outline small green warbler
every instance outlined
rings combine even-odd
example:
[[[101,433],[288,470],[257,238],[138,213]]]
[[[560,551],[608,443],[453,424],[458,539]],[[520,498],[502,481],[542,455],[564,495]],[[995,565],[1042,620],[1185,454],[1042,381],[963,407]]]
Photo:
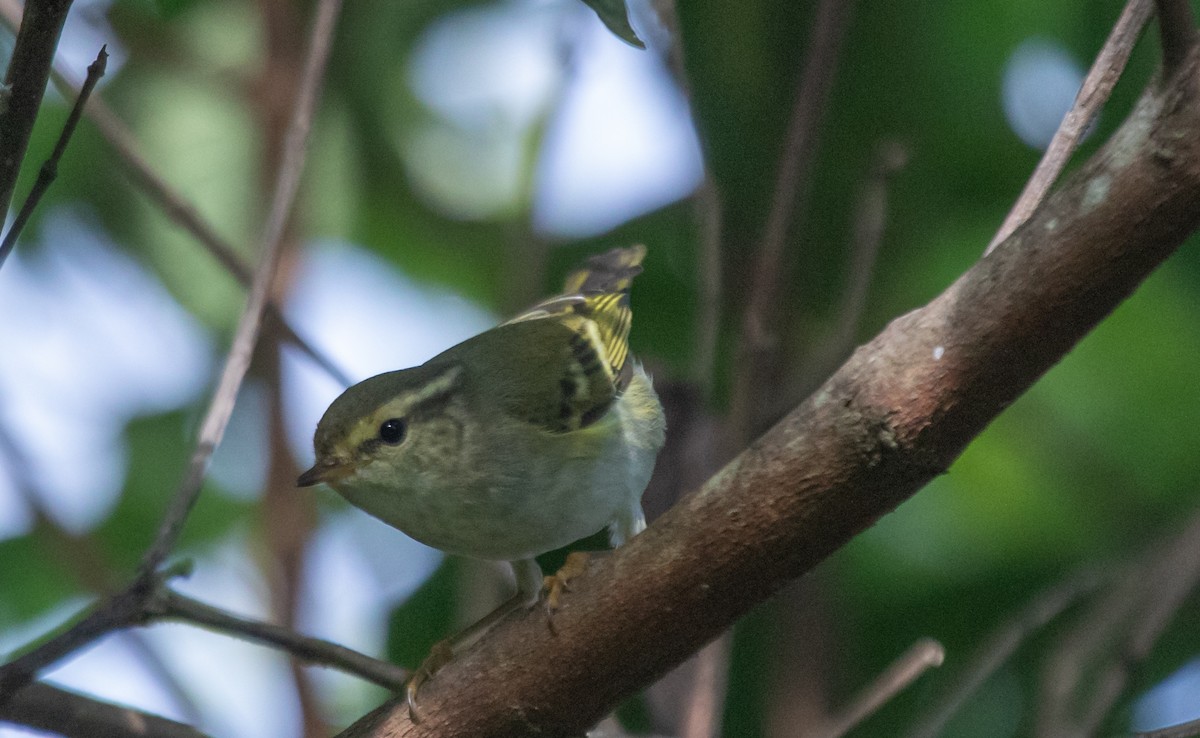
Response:
[[[325,482],[356,506],[418,540],[452,554],[511,563],[517,581],[517,594],[477,624],[436,648],[406,689],[414,719],[416,689],[433,671],[511,611],[535,604],[543,588],[543,575],[534,558],[606,528],[615,547],[646,527],[640,500],[664,441],[665,417],[648,375],[629,357],[629,285],[640,270],[646,249],[636,246],[595,256],[567,279],[563,295],[547,299],[509,321],[454,346],[418,367],[378,375],[351,387],[333,402],[317,425],[314,441],[317,462],[297,480],[300,487]]]

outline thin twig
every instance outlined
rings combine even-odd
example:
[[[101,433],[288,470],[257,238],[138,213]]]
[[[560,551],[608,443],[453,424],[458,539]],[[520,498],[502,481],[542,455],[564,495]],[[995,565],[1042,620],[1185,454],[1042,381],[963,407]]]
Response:
[[[252,271],[231,245],[222,238],[213,227],[184,196],[157,174],[142,154],[132,133],[101,97],[95,96],[86,110],[87,115],[116,153],[134,184],[161,208],[164,214],[197,240],[222,267],[245,287],[249,287],[253,278]],[[287,320],[278,304],[273,301],[268,304],[266,315],[281,332],[283,338],[296,346],[328,374],[344,386],[352,384],[347,374],[328,357],[299,335]],[[62,75],[55,73],[55,80],[63,89],[70,89],[70,84]],[[0,0],[0,7],[4,7],[10,0]]]
[[[1095,673],[1097,656],[1110,650],[1120,628],[1129,621],[1137,603],[1145,591],[1143,577],[1130,574],[1144,571],[1148,564],[1144,560],[1133,564],[1093,599],[1077,619],[1078,624],[1057,640],[1053,651],[1045,661],[1040,678],[1040,691],[1033,734],[1042,738],[1077,734],[1080,709],[1079,685]]]
[[[258,338],[263,314],[279,259],[283,233],[297,193],[304,162],[309,130],[325,67],[341,0],[322,0],[318,6],[300,87],[287,134],[266,225],[261,240],[261,260],[252,284],[249,298],[236,330],[233,344],[220,380],[202,424],[198,442],[183,480],[159,529],[155,541],[142,559],[138,576],[147,577],[160,566],[172,549],[197,498],[211,458],[224,433]]]
[[[887,222],[889,186],[892,178],[906,166],[909,154],[902,145],[892,141],[885,141],[876,147],[870,172],[859,196],[853,228],[848,283],[842,294],[833,335],[839,354],[849,349],[866,307],[870,284],[876,260],[882,245]]]
[[[1172,73],[1179,65],[1196,42],[1197,34],[1193,12],[1189,0],[1155,0],[1159,21],[1164,68],[1168,74]]]
[[[758,398],[764,382],[764,364],[774,348],[773,329],[784,264],[785,245],[799,201],[806,199],[812,180],[812,166],[815,156],[818,124],[822,118],[833,83],[839,54],[854,3],[850,0],[821,0],[817,8],[807,57],[798,83],[764,232],[756,254],[735,363],[736,378],[730,403],[731,444],[739,450],[753,433],[758,413]]]
[[[76,534],[63,528],[50,513],[45,504],[46,494],[40,485],[20,444],[4,424],[0,422],[0,452],[14,487],[32,511],[34,518],[33,538],[48,542],[64,568],[70,571],[80,586],[98,595],[107,595],[116,589],[117,576],[105,552],[95,539],[87,534]],[[150,670],[154,672],[189,717],[194,720],[199,714],[198,708],[177,677],[167,666],[156,651],[137,633],[127,633],[132,647]]]
[[[104,75],[108,56],[106,46],[102,46],[97,58],[87,69],[87,76],[63,128],[52,154],[42,166],[31,190],[26,198],[13,223],[0,245],[0,268],[14,247],[17,239],[43,196],[57,176],[58,164],[77,125],[87,101],[99,79]]]
[[[1081,719],[1084,735],[1094,735],[1124,691],[1132,671],[1149,656],[1158,640],[1186,600],[1200,582],[1200,514],[1196,514],[1182,533],[1169,542],[1165,549],[1153,559],[1146,569],[1133,574],[1143,585],[1143,597],[1137,602],[1133,620],[1115,652],[1098,673],[1092,699],[1082,710]]]
[[[854,213],[854,227],[850,246],[851,254],[846,287],[842,290],[840,302],[834,313],[836,322],[828,337],[812,351],[812,358],[806,361],[796,381],[796,394],[806,394],[846,357],[854,345],[854,339],[866,309],[875,263],[882,245],[888,214],[888,198],[891,178],[907,164],[908,154],[903,146],[895,142],[885,141],[877,145],[870,170],[863,184]]]
[[[392,690],[398,690],[408,677],[403,669],[332,642],[302,635],[288,628],[241,617],[178,593],[168,587],[168,581],[182,572],[179,568],[161,571],[143,588],[130,588],[92,607],[82,619],[0,668],[0,705],[27,684],[40,668],[112,632],[165,620],[181,621],[281,650],[307,662],[338,669]]]
[[[720,735],[725,702],[725,695],[728,678],[729,658],[732,638],[728,632],[704,647],[692,661],[691,684],[683,702],[679,734],[680,738],[715,738]]]
[[[934,639],[924,638],[914,643],[907,651],[898,658],[839,713],[831,717],[829,723],[813,733],[826,738],[840,738],[872,715],[881,707],[910,685],[930,668],[937,667],[943,663],[945,655],[944,647]]]
[[[170,590],[159,600],[160,610],[155,614],[157,618],[179,620],[243,639],[279,649],[307,662],[335,668],[357,676],[393,691],[400,690],[407,678],[407,673],[399,667],[331,642],[302,635],[288,628],[241,617]]]
[[[1127,62],[1133,47],[1153,11],[1153,0],[1129,0],[1109,35],[1085,78],[1070,110],[1064,117],[1030,179],[985,251],[985,255],[991,252],[1025,222],[1042,201],[1062,171],[1096,114],[1107,101]]]
[[[14,47],[5,80],[5,104],[0,107],[0,224],[6,221],[12,196],[34,124],[38,114],[62,28],[72,0],[42,0],[28,3],[20,19]]]
[[[1200,719],[1167,727],[1148,731],[1138,732],[1134,734],[1134,738],[1193,738],[1200,735]]]
[[[694,197],[694,209],[699,225],[699,256],[697,266],[697,282],[699,301],[696,311],[696,338],[693,343],[692,376],[701,389],[703,399],[711,398],[721,320],[722,278],[722,240],[723,216],[720,195],[715,179],[706,165],[704,179]]]
[[[178,673],[163,659],[162,649],[170,649],[171,645],[164,644],[162,648],[150,642],[145,633],[137,630],[127,630],[117,634],[146,670],[149,677],[165,690],[180,712],[183,720],[191,724],[198,724],[204,719],[204,714],[190,690],[190,685],[186,685]]]
[[[153,714],[103,701],[44,683],[36,683],[25,687],[6,704],[0,705],[0,722],[18,724],[72,738],[94,738],[101,735],[107,738],[207,738],[204,734],[189,726]]]
[[[284,228],[298,189],[309,128],[341,0],[322,0],[317,10],[302,78],[285,142],[285,148],[262,241],[262,261],[257,269],[248,301],[238,325],[230,353],[204,419],[198,441],[184,477],[162,521],[153,542],[142,559],[136,577],[125,590],[90,608],[73,624],[0,669],[0,703],[29,681],[43,668],[112,631],[140,622],[155,610],[151,600],[162,593],[163,583],[177,572],[160,569],[176,541],[186,519],[197,498],[209,462],[229,420],[236,395],[247,370],[278,259]]]
[[[134,184],[159,206],[167,217],[191,235],[244,287],[249,287],[253,277],[251,269],[237,253],[181,194],[156,173],[141,152],[134,135],[97,93],[91,99],[85,110],[85,116],[94,124],[117,155]],[[284,339],[296,346],[328,374],[345,387],[353,382],[331,359],[300,336],[285,318],[277,303],[273,301],[267,305],[266,316],[281,332]],[[8,27],[15,27],[21,22],[21,5],[15,0],[0,0],[0,15]],[[64,97],[74,96],[80,91],[59,68],[55,68],[51,76]]]
[[[38,643],[0,668],[0,706],[4,705],[16,692],[30,683],[40,670],[110,633],[141,623],[154,608],[151,602],[161,592],[166,581],[185,573],[189,565],[184,564],[154,572],[151,577],[138,579],[128,588],[97,603],[86,610],[73,622],[46,636]]]
[[[944,727],[963,705],[1032,635],[1081,599],[1095,590],[1108,579],[1098,571],[1086,570],[1055,584],[1038,595],[1021,611],[989,636],[960,675],[954,677],[950,687],[908,733],[908,738],[934,738],[942,734]]]
[[[1042,694],[1034,734],[1039,736],[1094,735],[1124,690],[1131,671],[1147,657],[1161,634],[1200,580],[1200,514],[1199,510],[1181,532],[1156,551],[1144,556],[1091,606],[1073,630],[1061,639],[1055,652],[1047,662],[1042,679]],[[1088,685],[1090,692],[1081,691],[1082,685]]]
[[[696,336],[693,345],[690,378],[700,387],[702,400],[711,400],[721,322],[721,303],[723,288],[723,214],[721,196],[706,155],[702,152],[704,171],[703,179],[692,197],[693,212],[698,228],[697,290],[699,297],[694,319]],[[697,116],[691,84],[687,74],[677,4],[674,0],[655,0],[649,6],[668,34],[669,46],[666,56],[667,68],[687,100],[693,116]]]

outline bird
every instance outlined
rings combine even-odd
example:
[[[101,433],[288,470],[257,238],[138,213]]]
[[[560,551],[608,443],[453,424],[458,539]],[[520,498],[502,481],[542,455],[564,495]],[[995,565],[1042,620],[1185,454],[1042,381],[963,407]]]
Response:
[[[544,595],[552,611],[568,578],[583,570],[575,556],[555,576],[545,577],[535,557],[606,529],[615,548],[642,531],[647,526],[640,501],[665,440],[665,415],[647,372],[630,354],[628,340],[631,323],[630,286],[641,270],[646,248],[638,245],[594,255],[566,278],[562,294],[543,300],[504,323],[457,344],[419,366],[374,376],[350,387],[329,406],[314,433],[315,464],[297,479],[301,488],[324,482],[355,506],[421,542],[451,554],[510,564],[516,581],[516,593],[479,622],[436,646],[405,687],[411,717],[418,721],[417,694],[421,684],[510,613],[534,606]]]

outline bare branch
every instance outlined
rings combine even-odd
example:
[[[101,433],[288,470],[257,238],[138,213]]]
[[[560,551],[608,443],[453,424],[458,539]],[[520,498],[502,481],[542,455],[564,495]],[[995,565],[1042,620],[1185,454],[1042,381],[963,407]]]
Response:
[[[30,683],[42,669],[112,632],[145,622],[149,613],[155,610],[152,600],[165,590],[165,581],[186,572],[186,565],[154,572],[150,577],[140,577],[126,589],[99,602],[86,610],[72,623],[67,624],[57,632],[50,634],[16,658],[0,667],[0,706],[6,704],[16,692]]]
[[[7,101],[0,109],[0,224],[7,219],[10,203],[32,130],[40,108],[61,31],[72,0],[31,0],[25,6],[5,80]]]
[[[1129,0],[1092,65],[1082,84],[1071,109],[1064,117],[1032,175],[998,231],[993,237],[985,252],[989,253],[1024,223],[1043,200],[1060,174],[1094,118],[1109,98],[1114,87],[1123,71],[1134,46],[1153,10],[1152,0]]]
[[[95,605],[78,620],[16,659],[0,668],[0,707],[24,687],[41,668],[110,633],[128,628],[144,626],[163,620],[177,620],[285,651],[306,662],[338,669],[393,690],[402,686],[407,676],[401,668],[331,642],[302,635],[284,627],[240,617],[173,591],[168,585],[169,579],[182,573],[179,569],[161,571],[144,587],[134,586]]]
[[[772,325],[775,321],[783,268],[784,248],[798,201],[806,198],[812,179],[812,164],[815,159],[816,135],[832,87],[841,46],[854,3],[849,0],[821,0],[817,8],[808,52],[797,88],[766,225],[757,252],[735,360],[735,382],[730,402],[732,443],[738,450],[753,436],[759,407],[756,399],[763,388],[765,363],[775,344]]]
[[[731,637],[727,632],[703,648],[694,661],[695,666],[691,674],[691,684],[683,704],[679,735],[683,738],[715,738],[721,734],[721,724],[725,706],[725,694],[728,680],[729,652],[731,648]]]
[[[90,608],[73,624],[0,669],[0,703],[29,682],[40,670],[107,633],[144,621],[155,609],[153,599],[162,595],[165,581],[176,572],[159,569],[172,549],[198,496],[212,454],[225,431],[238,390],[248,368],[278,260],[283,233],[299,184],[309,130],[341,0],[321,0],[317,9],[304,68],[267,221],[262,238],[262,260],[256,272],[248,302],[239,321],[230,353],[203,421],[197,445],[183,479],[161,523],[155,539],[143,557],[134,581],[123,591]]]
[[[83,109],[96,84],[105,72],[108,56],[106,47],[102,47],[95,61],[88,67],[86,80],[78,95],[51,156],[42,166],[32,189],[26,198],[13,223],[0,245],[0,268],[15,245],[16,241],[42,197],[56,177],[58,164],[77,125]]]
[[[204,734],[191,727],[153,714],[103,701],[44,683],[35,683],[23,688],[7,704],[0,704],[0,722],[18,724],[72,738],[207,738]]]
[[[1168,74],[1173,73],[1179,66],[1191,48],[1196,43],[1197,35],[1194,17],[1189,0],[1154,0],[1158,12],[1164,67]]]
[[[179,620],[284,651],[306,662],[338,669],[394,691],[401,690],[407,678],[407,672],[388,662],[379,660],[331,642],[302,635],[288,628],[240,617],[172,591],[167,590],[154,618]]]
[[[699,298],[696,310],[696,338],[693,343],[692,378],[699,386],[705,398],[711,395],[717,352],[717,345],[720,334],[722,289],[722,237],[723,221],[720,194],[714,178],[706,168],[705,177],[694,197],[694,209],[699,225],[699,257],[697,265],[697,283]]]
[[[917,641],[870,684],[841,712],[832,716],[828,724],[815,731],[816,735],[826,738],[840,738],[875,713],[881,707],[910,685],[930,668],[941,666],[945,657],[944,646],[932,639],[924,638]]]
[[[243,286],[250,287],[252,271],[236,252],[180,193],[155,172],[142,154],[132,133],[99,95],[93,95],[84,113],[118,155],[118,159],[125,167],[134,185],[143,190],[163,211],[166,216],[190,234]],[[344,386],[352,384],[348,376],[327,356],[299,335],[285,318],[277,304],[271,301],[266,308],[266,316],[281,332],[283,338],[296,346],[328,374]],[[21,7],[16,0],[0,0],[0,15],[7,26],[16,27],[21,20]],[[80,90],[56,69],[52,75],[56,85],[66,98],[78,95]]]
[[[1181,607],[1200,582],[1200,513],[1192,518],[1185,530],[1178,536],[1143,569],[1134,572],[1131,576],[1141,584],[1141,595],[1135,603],[1134,619],[1122,639],[1116,653],[1096,676],[1096,687],[1091,701],[1082,709],[1081,720],[1085,734],[1095,734],[1125,689],[1132,670],[1149,656],[1154,646]]]
[[[1200,515],[1199,511],[1181,532],[1160,549],[1142,557],[1094,602],[1072,630],[1059,640],[1057,648],[1045,664],[1035,735],[1042,736],[1095,734],[1128,683],[1130,671],[1147,658],[1153,646],[1189,594],[1200,582]]]
[[[862,186],[854,213],[853,235],[850,246],[851,258],[847,273],[847,283],[842,292],[840,302],[835,311],[836,322],[828,338],[812,351],[812,358],[806,362],[796,384],[807,393],[847,356],[855,344],[855,337],[866,308],[876,260],[881,247],[887,222],[889,189],[892,177],[907,165],[908,154],[904,147],[893,141],[884,141],[876,147],[871,167]]]
[[[309,130],[321,84],[341,0],[323,0],[318,5],[300,88],[297,95],[265,228],[261,240],[261,259],[220,380],[201,426],[199,439],[184,478],[162,523],[154,542],[142,560],[138,576],[146,577],[160,566],[171,550],[197,498],[211,458],[224,433],[258,338],[263,314],[279,259],[283,233],[298,189],[304,162]]]
[[[86,534],[76,534],[63,528],[49,512],[44,501],[47,494],[41,488],[18,441],[4,424],[0,422],[0,451],[15,488],[33,512],[34,522],[33,536],[49,543],[63,567],[70,571],[82,587],[100,595],[110,593],[116,588],[118,580],[105,552],[95,539]],[[129,643],[141,660],[158,678],[192,720],[199,714],[195,703],[182,687],[177,676],[167,667],[155,649],[136,633],[127,633]]]
[[[1200,63],[1200,49],[1187,58],[1188,69],[1147,90],[1113,139],[1069,178],[1002,247],[978,262],[929,304],[894,320],[879,336],[858,350],[821,388],[702,487],[685,498],[611,556],[593,559],[562,601],[551,632],[539,611],[507,619],[422,687],[422,723],[412,724],[403,700],[389,702],[346,731],[344,736],[578,735],[625,698],[691,654],[754,606],[805,572],[949,467],[972,439],[1121,302],[1200,225]]]
[[[935,738],[942,734],[944,727],[970,697],[1004,664],[1028,638],[1085,596],[1096,590],[1106,580],[1099,572],[1085,571],[1054,585],[1037,596],[1019,613],[988,637],[962,673],[953,679],[951,687],[915,725],[908,733],[908,738]]]

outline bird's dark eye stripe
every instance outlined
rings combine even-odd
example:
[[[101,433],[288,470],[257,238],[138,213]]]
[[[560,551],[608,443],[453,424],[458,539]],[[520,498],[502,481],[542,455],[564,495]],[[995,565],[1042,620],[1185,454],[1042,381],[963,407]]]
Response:
[[[387,420],[382,423],[379,429],[379,438],[385,443],[391,445],[397,445],[403,442],[405,438],[407,430],[407,426],[405,420],[401,418],[393,418]]]

